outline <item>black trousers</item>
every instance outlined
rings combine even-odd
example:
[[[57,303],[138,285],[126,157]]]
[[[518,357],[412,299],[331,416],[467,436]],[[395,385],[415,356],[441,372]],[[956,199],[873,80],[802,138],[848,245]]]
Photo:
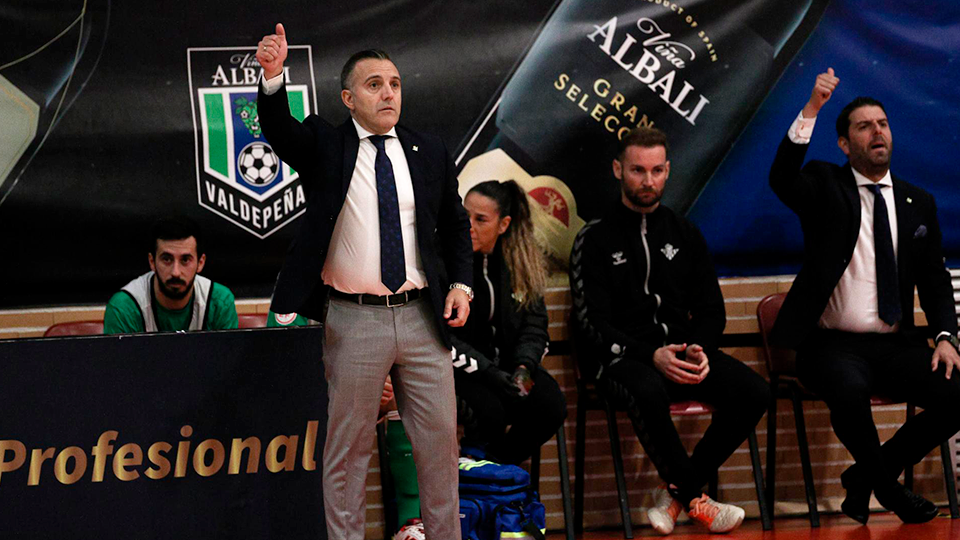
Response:
[[[945,379],[945,367],[941,364],[935,373],[931,368],[932,351],[924,338],[908,338],[901,334],[856,334],[834,331],[820,330],[799,349],[797,365],[798,375],[802,383],[827,403],[834,432],[856,461],[855,473],[859,480],[869,481],[873,484],[895,480],[906,467],[915,464],[949,437],[960,430],[960,373],[955,371],[950,379]],[[869,401],[874,394],[920,406],[923,410],[903,425],[886,443],[881,446]]]
[[[539,366],[531,372],[534,385],[530,393],[522,399],[503,399],[499,393],[485,384],[476,377],[455,372],[455,388],[458,400],[458,416],[465,429],[465,445],[484,446],[490,458],[504,464],[519,464],[531,456],[544,443],[555,435],[566,417],[566,402],[559,385],[546,370]]]
[[[769,384],[758,373],[732,357],[719,351],[708,353],[710,371],[705,379],[696,385],[678,384],[667,379],[651,364],[627,359],[605,368],[601,377],[601,386],[618,407],[626,409],[640,442],[665,482],[677,486],[676,496],[684,504],[701,495],[703,486],[748,436],[764,414],[770,399]],[[702,401],[716,407],[712,422],[690,456],[686,452],[669,412],[669,403],[684,400]]]

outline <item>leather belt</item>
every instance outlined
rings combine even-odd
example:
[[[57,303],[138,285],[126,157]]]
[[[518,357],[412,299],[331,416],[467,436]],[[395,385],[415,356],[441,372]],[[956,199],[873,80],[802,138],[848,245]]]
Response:
[[[330,288],[330,295],[333,297],[362,305],[370,305],[392,307],[399,307],[404,305],[425,295],[426,288],[420,289],[415,289],[391,295],[384,295],[380,296],[371,294],[358,294],[346,293]]]

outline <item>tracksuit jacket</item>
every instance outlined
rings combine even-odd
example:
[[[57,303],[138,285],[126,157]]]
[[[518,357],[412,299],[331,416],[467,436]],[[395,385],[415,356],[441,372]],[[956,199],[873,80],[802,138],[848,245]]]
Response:
[[[578,233],[571,256],[570,277],[573,300],[574,327],[581,359],[580,365],[597,368],[596,377],[600,376],[604,367],[625,359],[651,362],[656,349],[667,344],[699,344],[709,353],[716,350],[726,322],[724,301],[704,238],[693,223],[662,205],[648,215],[634,212],[618,201],[615,208],[604,217],[589,223]]]
[[[474,253],[474,285],[475,297],[471,305],[471,313],[464,327],[451,329],[453,367],[462,374],[476,374],[494,366],[511,374],[517,365],[524,365],[531,370],[539,366],[548,348],[548,316],[543,298],[522,309],[518,309],[519,302],[512,290],[511,275],[502,256],[499,240],[490,256]]]

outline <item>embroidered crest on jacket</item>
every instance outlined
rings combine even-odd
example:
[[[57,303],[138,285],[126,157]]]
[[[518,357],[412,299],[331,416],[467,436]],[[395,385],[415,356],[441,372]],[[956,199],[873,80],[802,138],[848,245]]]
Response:
[[[660,250],[665,256],[668,260],[672,260],[676,255],[680,249],[674,247],[669,243],[668,243]]]

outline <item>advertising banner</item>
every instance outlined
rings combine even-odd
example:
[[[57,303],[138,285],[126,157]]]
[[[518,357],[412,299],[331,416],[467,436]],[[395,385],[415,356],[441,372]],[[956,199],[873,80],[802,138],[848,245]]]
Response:
[[[107,539],[232,538],[326,538],[321,485],[322,456],[326,429],[326,389],[320,347],[322,327],[304,328],[0,341],[0,410],[4,411],[0,432],[0,538],[94,538]]]
[[[104,302],[126,282],[147,270],[148,226],[160,216],[183,213],[199,221],[207,237],[206,275],[244,297],[268,297],[307,203],[297,172],[279,161],[259,130],[255,96],[260,69],[252,53],[257,41],[282,21],[291,47],[285,76],[295,117],[318,114],[336,126],[348,117],[340,96],[340,69],[351,53],[374,46],[389,51],[403,78],[402,124],[441,136],[459,167],[462,192],[481,180],[514,179],[527,189],[555,270],[563,270],[575,232],[615,203],[619,187],[610,169],[617,141],[629,128],[652,125],[666,131],[671,143],[671,172],[663,202],[688,216],[703,230],[721,274],[731,276],[795,273],[803,253],[798,219],[771,193],[766,178],[777,145],[809,95],[815,75],[833,66],[841,81],[816,130],[808,158],[844,163],[831,127],[841,107],[857,95],[871,95],[886,104],[894,137],[893,173],[930,191],[937,199],[948,265],[960,265],[960,200],[951,171],[958,168],[955,127],[960,119],[960,72],[955,67],[960,46],[960,3],[939,0],[918,6],[853,0],[535,0],[523,3],[379,2],[327,3],[228,1],[119,3],[106,0],[15,1],[0,11],[0,222],[0,252],[20,263],[0,265],[0,308]]]

